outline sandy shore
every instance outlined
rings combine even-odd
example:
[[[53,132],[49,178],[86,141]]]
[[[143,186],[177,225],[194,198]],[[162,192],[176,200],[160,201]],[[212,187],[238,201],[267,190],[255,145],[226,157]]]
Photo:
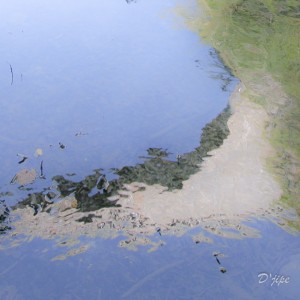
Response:
[[[201,171],[194,175],[184,182],[183,189],[172,192],[164,192],[164,188],[158,185],[148,186],[145,191],[133,193],[129,200],[125,200],[123,204],[132,207],[137,211],[148,216],[153,222],[163,224],[173,219],[200,218],[206,218],[213,217],[230,219],[254,215],[259,216],[269,209],[274,201],[279,199],[281,194],[280,186],[266,170],[266,158],[273,154],[272,149],[264,136],[265,125],[268,120],[268,115],[261,106],[250,102],[243,94],[244,87],[241,83],[232,95],[230,102],[233,113],[228,122],[230,134],[221,147],[210,152],[211,156],[206,158],[201,167]]]
[[[41,212],[34,216],[32,208],[18,209],[13,214],[20,216],[13,223],[15,229],[6,236],[13,238],[15,245],[34,237],[54,239],[66,246],[77,244],[73,241],[84,235],[94,237],[112,238],[122,234],[128,238],[120,242],[120,246],[133,249],[141,245],[152,245],[152,251],[163,245],[163,240],[152,242],[151,236],[158,233],[162,235],[169,234],[182,235],[192,227],[200,227],[208,232],[232,238],[252,237],[260,235],[255,229],[245,226],[244,221],[254,217],[268,217],[275,221],[281,226],[285,226],[286,211],[276,203],[281,195],[281,190],[279,185],[266,169],[266,159],[274,154],[266,136],[270,116],[276,112],[279,106],[284,104],[287,100],[279,85],[274,82],[271,77],[266,76],[261,82],[252,84],[251,89],[266,97],[269,104],[266,110],[261,106],[250,101],[246,96],[245,87],[241,82],[231,96],[230,103],[233,113],[228,122],[230,134],[221,147],[210,152],[201,165],[201,170],[184,182],[182,190],[167,191],[165,187],[158,185],[149,186],[142,183],[132,183],[123,187],[119,194],[119,203],[122,207],[105,208],[89,213],[80,212],[71,204],[76,202],[75,196],[71,195],[54,204],[56,214]],[[212,242],[205,234],[199,234],[193,238],[197,242]],[[62,259],[77,252],[76,249],[64,257],[55,259]],[[81,218],[87,218],[85,222],[77,222]]]

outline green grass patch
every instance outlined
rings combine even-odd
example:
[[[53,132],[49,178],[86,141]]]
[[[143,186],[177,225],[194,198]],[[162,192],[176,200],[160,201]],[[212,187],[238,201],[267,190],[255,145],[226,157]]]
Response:
[[[206,10],[205,16],[199,21],[198,28],[202,37],[216,48],[227,66],[231,68],[234,75],[241,79],[246,86],[255,80],[259,80],[259,74],[270,73],[282,86],[291,99],[289,105],[280,108],[280,112],[272,119],[273,127],[269,140],[277,151],[277,156],[272,159],[269,164],[273,172],[281,182],[284,193],[281,200],[295,208],[300,217],[300,91],[300,4],[298,0],[198,0]],[[248,87],[249,98],[266,108],[269,104],[263,97],[252,92]],[[300,222],[294,225],[300,229]],[[258,78],[253,78],[253,74],[257,74]]]

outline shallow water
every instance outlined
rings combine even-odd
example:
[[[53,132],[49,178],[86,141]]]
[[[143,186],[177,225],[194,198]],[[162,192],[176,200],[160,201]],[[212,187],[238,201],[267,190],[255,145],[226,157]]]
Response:
[[[185,4],[191,11],[195,4],[191,1],[184,3],[180,1],[134,1],[129,3],[120,0],[100,1],[53,1],[41,4],[34,1],[13,1],[2,3],[0,33],[2,44],[0,51],[0,75],[1,99],[0,108],[1,126],[0,130],[2,171],[0,175],[0,187],[5,191],[10,190],[9,183],[16,172],[22,167],[39,169],[40,161],[43,160],[46,179],[42,184],[50,184],[52,176],[76,173],[79,180],[96,168],[103,168],[107,173],[110,168],[135,164],[149,147],[161,147],[176,155],[192,150],[199,145],[201,128],[225,108],[230,94],[236,82],[222,66],[209,47],[201,43],[197,34],[188,30],[184,25],[183,19],[174,12],[175,6]],[[30,158],[18,166],[18,153]],[[38,158],[32,156],[37,148],[43,149],[43,156]],[[65,145],[64,149],[59,148],[59,143]]]
[[[140,247],[138,251],[131,251],[118,247],[118,243],[122,238],[104,240],[81,238],[81,245],[91,246],[86,252],[68,258],[64,261],[52,260],[56,255],[64,253],[78,245],[69,248],[54,246],[52,242],[36,239],[20,246],[1,253],[0,278],[0,299],[141,299],[296,299],[299,292],[299,278],[300,260],[299,251],[300,241],[299,236],[291,235],[270,222],[252,219],[247,224],[259,231],[262,237],[256,238],[247,238],[240,240],[217,237],[207,233],[203,233],[214,241],[210,244],[193,242],[191,236],[203,231],[197,227],[181,237],[153,235],[152,240],[166,242],[154,252],[149,252],[149,247]],[[220,265],[212,254],[217,251],[224,255],[218,256]],[[282,278],[284,283],[276,283],[276,278]],[[225,267],[226,273],[220,273],[220,267]],[[269,278],[265,277],[262,273],[272,274]]]
[[[198,147],[201,129],[225,108],[230,94],[237,80],[233,79],[208,46],[203,45],[196,34],[185,27],[181,18],[173,12],[177,4],[186,5],[193,10],[194,2],[172,1],[87,1],[54,1],[43,3],[13,0],[2,4],[0,30],[2,45],[0,49],[0,109],[1,125],[0,130],[2,170],[0,176],[0,192],[14,191],[12,197],[1,195],[1,199],[11,205],[29,192],[9,184],[14,174],[22,168],[39,168],[43,159],[45,179],[28,186],[37,190],[50,185],[52,176],[76,173],[72,180],[81,179],[97,168],[103,168],[106,173],[110,168],[136,164],[149,147],[167,148],[172,158]],[[1,239],[0,266],[0,299],[226,299],[295,299],[299,291],[299,236],[291,235],[268,221],[251,220],[249,224],[261,233],[261,238],[248,238],[241,240],[221,238],[195,227],[180,237],[155,233],[149,237],[159,246],[156,250],[148,246],[139,246],[136,252],[118,246],[119,242],[129,237],[119,237],[106,239],[81,237],[80,243],[69,246],[49,240],[25,238],[22,244],[11,247],[16,240]],[[272,279],[259,283],[259,273],[271,273],[271,277],[284,276],[286,283],[272,284]],[[201,231],[214,243],[195,243],[191,236]],[[43,150],[43,156],[33,157],[37,147]],[[18,164],[21,159],[17,152],[29,157],[24,163]],[[219,262],[212,254],[220,250]],[[222,266],[226,269],[226,273],[219,272]],[[84,252],[73,256],[78,249]],[[61,149],[59,142],[66,146]]]

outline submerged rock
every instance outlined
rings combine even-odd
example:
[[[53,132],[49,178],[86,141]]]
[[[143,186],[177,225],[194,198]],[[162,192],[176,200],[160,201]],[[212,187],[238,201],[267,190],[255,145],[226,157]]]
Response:
[[[11,181],[12,184],[16,182],[21,185],[26,185],[34,182],[36,178],[37,174],[36,170],[34,169],[28,170],[30,169],[22,169],[17,173]]]

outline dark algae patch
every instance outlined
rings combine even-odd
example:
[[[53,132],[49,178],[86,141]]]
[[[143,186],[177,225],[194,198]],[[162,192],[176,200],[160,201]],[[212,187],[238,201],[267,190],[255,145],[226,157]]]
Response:
[[[268,113],[271,121],[268,127],[268,138],[276,151],[276,156],[269,160],[269,167],[281,183],[283,191],[282,201],[293,207],[300,217],[300,204],[299,200],[300,190],[300,4],[298,0],[230,0],[226,1],[208,0],[199,0],[210,17],[201,20],[198,27],[206,40],[218,50],[226,65],[231,68],[235,76],[243,82],[247,89],[247,96],[253,101],[261,105]],[[273,79],[281,85],[287,95],[287,99],[283,99],[282,103],[274,103],[273,99],[278,95],[273,95],[271,90],[267,96],[252,88],[259,83],[264,84],[266,74],[271,74]],[[299,222],[292,225],[300,228]],[[272,109],[277,106],[277,110]]]
[[[199,165],[202,161],[204,157],[208,155],[208,152],[222,145],[224,139],[228,136],[229,132],[227,125],[227,121],[230,115],[230,110],[228,106],[221,114],[210,123],[205,126],[202,131],[200,146],[193,151],[182,155],[178,155],[176,161],[167,160],[168,154],[166,150],[154,148],[147,149],[149,157],[142,163],[131,167],[126,166],[121,169],[116,171],[122,183],[130,183],[135,181],[142,182],[150,185],[155,184],[160,184],[167,187],[169,190],[182,188],[182,182],[188,179],[190,175],[196,173],[199,169]]]
[[[143,158],[144,162],[133,166],[125,166],[120,169],[114,169],[114,173],[118,176],[116,179],[108,180],[101,169],[95,170],[93,174],[86,176],[83,180],[76,182],[59,175],[52,178],[57,184],[58,195],[46,187],[42,192],[29,194],[27,198],[21,201],[12,208],[24,208],[28,206],[33,207],[33,214],[43,211],[51,213],[51,209],[46,208],[52,203],[58,201],[62,198],[74,195],[74,202],[63,209],[76,208],[80,211],[85,212],[94,211],[104,207],[113,207],[118,206],[117,199],[118,191],[122,190],[124,183],[141,182],[149,185],[158,184],[165,186],[167,190],[181,189],[183,185],[183,181],[188,179],[193,174],[200,170],[200,165],[204,157],[208,156],[208,152],[222,145],[229,133],[227,122],[230,116],[230,109],[228,106],[221,114],[203,128],[201,136],[201,143],[194,151],[177,156],[176,160],[169,160],[168,157],[170,153],[166,150],[159,148],[149,148],[147,151],[148,156]],[[77,221],[86,223],[92,221],[92,215],[84,219]]]
[[[9,217],[10,211],[6,204],[4,200],[0,200],[0,235],[5,233],[6,231],[11,229],[11,227],[9,225]]]

